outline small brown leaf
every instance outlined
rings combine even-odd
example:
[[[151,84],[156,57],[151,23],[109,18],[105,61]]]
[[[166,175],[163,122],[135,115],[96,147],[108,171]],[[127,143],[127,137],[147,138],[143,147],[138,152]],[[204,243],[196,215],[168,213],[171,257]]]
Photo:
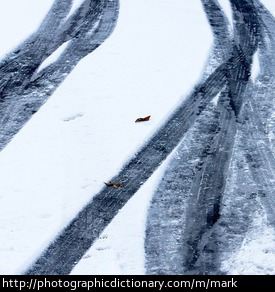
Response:
[[[105,181],[105,185],[107,186],[111,186],[115,188],[123,187],[123,184],[119,182],[110,182],[106,183]]]
[[[142,118],[135,119],[137,120],[134,122],[138,122],[149,121],[149,120],[151,116],[150,115]]]

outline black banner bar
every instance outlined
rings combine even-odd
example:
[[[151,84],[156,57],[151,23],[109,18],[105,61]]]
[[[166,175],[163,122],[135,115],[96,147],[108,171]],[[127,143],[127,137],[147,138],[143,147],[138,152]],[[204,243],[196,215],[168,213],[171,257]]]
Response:
[[[274,290],[275,280],[275,276],[262,275],[260,276],[254,275],[244,276],[234,275],[230,276],[200,275],[176,275],[172,276],[148,275],[129,275],[117,276],[113,275],[109,276],[102,275],[64,276],[53,275],[45,276],[31,276],[33,275],[24,276],[6,275],[2,276],[0,287],[5,291],[46,291],[50,290],[79,291],[93,291],[96,289],[120,288],[118,289],[128,288],[132,289],[137,288],[148,289],[152,289],[156,291],[167,291],[173,289],[180,289],[183,291],[192,291],[190,290],[201,291],[215,289],[238,289],[257,288],[265,291]]]

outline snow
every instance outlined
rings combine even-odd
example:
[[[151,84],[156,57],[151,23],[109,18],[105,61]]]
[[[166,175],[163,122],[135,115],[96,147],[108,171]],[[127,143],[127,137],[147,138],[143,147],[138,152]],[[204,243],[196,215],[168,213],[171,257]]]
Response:
[[[255,215],[252,226],[243,242],[241,247],[229,260],[224,262],[223,268],[226,274],[233,275],[258,275],[256,274],[265,275],[274,275],[275,267],[275,263],[274,258],[270,255],[275,253],[275,232],[273,227],[269,225],[266,216],[266,215],[263,211],[256,214]]]
[[[257,50],[254,55],[253,58],[251,73],[251,78],[254,83],[255,83],[258,76],[260,72],[260,67],[259,54],[258,50]]]
[[[273,0],[261,0],[261,2],[273,15],[274,17],[275,15],[275,4]]]
[[[199,79],[212,45],[212,35],[200,1],[164,0],[121,0],[119,20],[116,28],[111,37],[95,51],[81,61],[48,101],[32,118],[0,154],[0,259],[0,274],[20,274],[34,260],[56,235],[103,186],[164,122],[175,108],[186,96]],[[144,249],[143,244],[147,209],[156,186],[169,160],[169,157],[135,195],[131,199],[108,226],[74,269],[71,274],[144,274]],[[5,9],[1,9],[1,26],[0,34],[5,41],[0,44],[0,56],[5,54],[35,30],[54,1],[27,1],[14,0],[5,2]],[[235,265],[225,262],[225,267],[230,273],[261,272],[275,272],[274,259],[269,259],[270,270],[256,269],[256,266],[266,267],[264,252],[271,249],[274,241],[274,232],[260,216],[255,221],[256,230],[248,234],[241,250],[237,252],[234,259]],[[42,66],[46,66],[57,58],[65,47],[61,47]],[[136,118],[151,115],[150,121],[138,124],[134,122]],[[219,0],[227,14],[229,12],[228,1]],[[249,256],[260,245],[258,258]],[[71,12],[76,9],[83,1],[74,1]],[[273,1],[264,1],[274,8]]]
[[[154,190],[158,184],[168,163],[173,154],[176,150],[175,149],[150,178],[130,200],[114,219],[110,225],[105,229],[100,237],[90,249],[86,253],[83,258],[75,267],[72,271],[71,275],[96,274],[113,275],[111,274],[121,275],[125,274],[132,275],[141,275],[145,273],[144,264],[144,239],[146,219],[146,215]]]
[[[230,0],[218,0],[218,2],[222,8],[224,13],[225,13],[228,19],[231,30],[233,30],[233,17],[231,7]]]
[[[54,2],[54,0],[45,0],[41,1],[27,0],[22,1],[18,0],[11,0],[7,1],[2,1],[1,6],[0,15],[0,34],[1,38],[0,53],[0,58],[3,58],[5,54],[6,54],[16,47],[38,28],[43,18],[46,14]]]
[[[49,57],[44,60],[37,70],[37,73],[41,71],[41,70],[45,68],[56,61],[64,51],[67,47],[69,45],[70,41],[68,41],[64,43],[53,52]]]
[[[85,1],[83,0],[73,0],[72,6],[70,11],[67,16],[67,20],[77,9],[77,8],[81,6],[81,4]]]

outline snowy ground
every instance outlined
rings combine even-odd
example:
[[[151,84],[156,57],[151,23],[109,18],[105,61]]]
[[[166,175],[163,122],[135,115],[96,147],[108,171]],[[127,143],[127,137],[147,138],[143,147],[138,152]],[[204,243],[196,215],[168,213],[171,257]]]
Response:
[[[82,60],[43,107],[38,111],[26,125],[0,153],[0,209],[0,257],[1,261],[0,274],[20,274],[34,260],[56,235],[101,188],[164,122],[179,102],[183,100],[199,79],[212,46],[212,34],[202,7],[200,0],[187,1],[175,0],[121,0],[120,14],[118,24],[110,38],[94,52]],[[71,274],[145,274],[144,239],[146,215],[153,193],[169,160],[169,157],[153,175],[129,201],[104,231],[79,263],[75,267]],[[266,223],[265,214],[258,214],[253,225],[256,227],[249,231],[241,247],[229,261],[224,263],[224,270],[231,274],[275,274],[275,259],[269,256],[275,252],[275,231]],[[1,11],[0,34],[5,40],[0,47],[0,55],[4,55],[39,25],[39,21],[54,1],[50,0],[37,4],[35,0],[30,0],[24,5],[18,0],[12,0]],[[263,0],[262,3],[275,15],[275,4],[273,0]],[[231,20],[229,0],[219,0],[229,17]],[[135,124],[135,118],[151,115],[150,122]],[[255,65],[253,73],[259,72],[259,65]],[[12,33],[7,34],[7,27],[12,28]],[[74,1],[74,8],[82,1]],[[14,11],[14,1],[17,7]]]

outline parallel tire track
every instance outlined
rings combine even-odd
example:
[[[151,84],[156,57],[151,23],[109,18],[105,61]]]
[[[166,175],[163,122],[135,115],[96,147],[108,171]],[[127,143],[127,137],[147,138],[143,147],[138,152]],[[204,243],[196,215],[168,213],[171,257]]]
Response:
[[[212,139],[217,146],[216,153],[208,153],[203,159],[203,168],[196,174],[196,178],[191,191],[193,196],[189,202],[190,206],[189,215],[185,228],[187,237],[188,249],[182,251],[184,258],[182,264],[185,268],[187,273],[209,273],[217,268],[218,264],[214,253],[206,262],[204,257],[202,261],[200,256],[204,255],[202,240],[204,236],[219,218],[219,206],[234,140],[236,129],[235,117],[238,116],[243,104],[244,95],[249,77],[252,58],[258,43],[258,31],[255,32],[255,27],[260,26],[253,7],[247,0],[243,1],[231,0],[237,14],[244,16],[245,22],[238,22],[239,37],[240,43],[235,46],[231,52],[230,58],[224,62],[208,77],[204,83],[198,85],[194,91],[179,107],[156,133],[122,169],[112,180],[117,181],[123,181],[125,186],[117,189],[105,187],[97,194],[93,198],[55,239],[42,254],[25,273],[30,274],[68,274],[118,212],[145,182],[179,143],[194,124],[200,114],[204,111],[211,100],[226,87],[230,104],[222,103],[219,123],[221,129],[213,135]],[[191,215],[196,211],[198,215],[195,221],[192,221]],[[212,175],[215,171],[215,165],[219,170],[219,176]],[[251,22],[248,18],[252,11],[253,17]],[[103,26],[109,31],[108,25],[106,21]],[[39,78],[34,82],[40,83]],[[75,49],[72,45],[69,50]],[[210,184],[213,188],[207,188]]]
[[[100,46],[110,35],[114,29],[118,18],[119,8],[119,0],[110,1],[106,0],[93,1],[89,0],[84,1],[71,17],[66,18],[70,6],[69,1],[59,0],[55,3],[36,33],[35,33],[6,58],[0,62],[0,151],[4,148],[25,124],[40,108],[48,99],[67,76],[74,68],[80,60]],[[58,59],[57,61],[37,73],[36,71],[43,61],[66,41],[70,41],[68,46]],[[49,35],[52,37],[49,41]]]
[[[156,274],[161,273],[194,274],[209,274],[218,272],[220,263],[216,238],[211,237],[211,230],[219,219],[223,193],[226,185],[226,181],[237,128],[236,117],[238,121],[240,112],[247,94],[253,55],[258,46],[261,30],[261,25],[257,15],[257,11],[249,1],[231,1],[235,20],[235,33],[233,47],[229,57],[226,78],[226,91],[222,92],[217,110],[219,114],[219,130],[212,133],[212,137],[208,138],[211,142],[203,141],[199,142],[192,136],[193,141],[184,141],[190,145],[206,142],[205,151],[198,153],[199,145],[194,147],[194,156],[181,154],[181,160],[177,157],[174,161],[175,165],[172,169],[175,174],[179,171],[184,171],[182,165],[188,165],[188,161],[198,161],[195,174],[189,176],[192,186],[187,187],[186,179],[182,180],[182,184],[178,183],[176,192],[174,186],[167,179],[167,186],[163,185],[156,192],[157,198],[153,199],[152,216],[149,211],[146,243],[147,255],[147,272]],[[170,208],[177,210],[179,206],[170,206],[162,207],[162,200],[165,200],[165,192],[170,195],[168,201],[172,201],[171,196],[179,197],[178,193],[182,192],[180,199],[176,200],[179,204],[186,204],[185,214],[178,214],[170,215]],[[225,25],[215,24],[213,29],[216,36],[223,38]],[[215,21],[221,21],[221,13],[214,12],[210,9],[208,13],[211,24]],[[175,239],[172,243],[167,239],[174,236],[169,231],[169,227],[177,234]],[[155,220],[154,216],[160,204],[162,213]],[[179,219],[183,226],[178,226],[179,230],[175,230],[174,226]],[[173,252],[179,250],[177,258]],[[172,177],[172,172],[164,175]],[[215,41],[219,46],[222,41]],[[224,52],[223,45],[219,51]],[[197,134],[203,136],[204,132],[200,133]],[[215,1],[208,1],[208,4]],[[220,29],[223,33],[220,36]],[[154,251],[157,246],[158,250]]]
[[[194,124],[197,118],[207,105],[224,87],[228,86],[229,107],[224,104],[224,112],[221,116],[220,124],[222,128],[215,140],[219,149],[212,159],[208,158],[205,168],[206,173],[212,171],[213,165],[220,165],[221,177],[201,176],[202,184],[207,185],[212,181],[215,187],[212,191],[210,200],[202,210],[208,210],[206,214],[214,213],[211,215],[207,215],[208,219],[199,216],[199,225],[197,235],[191,233],[193,222],[188,228],[190,236],[189,244],[193,249],[191,258],[186,257],[185,264],[189,270],[193,269],[199,257],[199,248],[198,243],[203,233],[215,223],[215,217],[219,213],[218,206],[223,187],[234,138],[234,132],[235,115],[238,115],[242,105],[242,98],[248,81],[252,56],[257,45],[257,41],[253,36],[251,26],[248,20],[248,33],[243,40],[244,45],[242,49],[238,46],[234,47],[230,58],[221,64],[207,79],[204,83],[199,85],[195,91],[186,99],[150,140],[123,168],[112,180],[125,182],[125,187],[117,189],[103,188],[77,216],[57,237],[25,274],[69,274],[71,270],[118,212],[136,192],[178,144],[186,133]],[[199,195],[201,203],[193,205],[195,209],[203,203],[210,194],[208,188],[193,189],[193,193]],[[247,29],[240,24],[240,31]],[[225,147],[225,151],[220,150]],[[213,207],[213,211],[209,210]]]
[[[111,180],[116,181],[123,181],[125,186],[123,188],[115,189],[106,187],[93,197],[92,201],[80,211],[76,218],[62,231],[54,241],[37,260],[30,269],[26,271],[26,274],[69,274],[72,269],[104,229],[111,221],[117,213],[146,181],[169,154],[176,146],[188,130],[193,124],[199,114],[206,106],[209,102],[224,86],[227,63],[225,62],[202,84],[189,96],[150,140],[123,168],[118,175]]]

